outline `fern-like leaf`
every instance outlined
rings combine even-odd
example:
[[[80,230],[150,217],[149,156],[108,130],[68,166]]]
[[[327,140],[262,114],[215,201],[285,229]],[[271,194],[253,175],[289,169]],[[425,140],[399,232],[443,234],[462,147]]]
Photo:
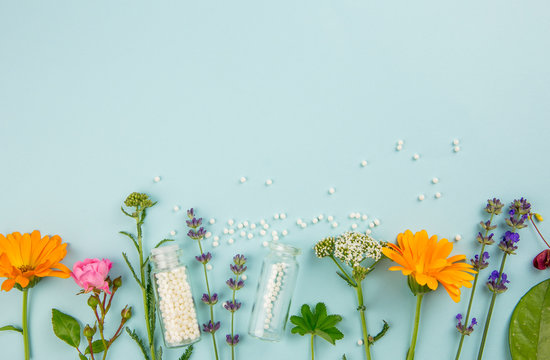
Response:
[[[125,261],[130,270],[135,280],[141,288],[145,288],[144,287],[141,281],[140,281],[129,260],[126,253],[123,252],[122,254]]]
[[[135,237],[133,234],[123,231],[119,231],[119,233],[124,235],[131,239],[134,245],[138,251],[139,253],[139,246]]]
[[[143,355],[145,360],[150,360],[150,359],[147,353],[147,348],[142,339],[136,334],[135,330],[131,330],[127,327],[126,326],[126,331],[131,338],[135,341],[142,352]]]
[[[134,216],[133,216],[124,210],[124,209],[121,205],[121,210],[125,215],[129,217],[134,218]]]
[[[151,334],[154,334],[155,330],[156,320],[156,304],[154,290],[151,281],[146,281],[146,289],[147,305],[150,323]],[[150,263],[147,267],[147,279],[150,279],[151,268]]]
[[[162,240],[154,247],[157,248],[161,245],[167,242],[171,242],[175,240],[173,239],[164,239]]]
[[[187,347],[186,350],[178,360],[188,360],[190,359],[194,349],[193,346],[194,345],[191,345]]]

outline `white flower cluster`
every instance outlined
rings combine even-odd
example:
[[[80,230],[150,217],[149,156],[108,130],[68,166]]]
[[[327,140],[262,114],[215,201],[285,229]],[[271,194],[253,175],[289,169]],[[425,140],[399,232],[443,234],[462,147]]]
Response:
[[[155,274],[159,299],[159,307],[163,324],[165,329],[164,336],[166,342],[168,346],[177,346],[191,343],[200,337],[200,332],[190,286],[187,280],[187,276],[185,272],[185,267],[179,267],[172,270]]]
[[[335,242],[334,256],[350,266],[358,266],[361,262],[367,258],[371,258],[376,261],[380,259],[382,255],[382,245],[376,240],[369,236],[370,235],[354,232],[346,232],[338,237]]]
[[[316,255],[318,258],[322,258],[333,255],[334,251],[335,243],[335,238],[333,237],[326,237],[320,241],[314,246],[314,250]]]
[[[272,266],[270,275],[264,296],[263,295],[264,303],[265,318],[264,323],[264,329],[269,329],[273,316],[272,310],[274,304],[277,299],[279,294],[283,287],[284,279],[285,275],[285,271],[288,266],[288,264],[280,262],[282,263],[277,263]]]

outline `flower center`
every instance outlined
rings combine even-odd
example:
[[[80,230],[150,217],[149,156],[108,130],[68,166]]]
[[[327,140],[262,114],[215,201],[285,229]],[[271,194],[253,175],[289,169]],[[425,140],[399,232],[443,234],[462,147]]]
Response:
[[[30,265],[25,265],[18,267],[19,270],[24,273],[28,271],[34,270],[34,267]]]

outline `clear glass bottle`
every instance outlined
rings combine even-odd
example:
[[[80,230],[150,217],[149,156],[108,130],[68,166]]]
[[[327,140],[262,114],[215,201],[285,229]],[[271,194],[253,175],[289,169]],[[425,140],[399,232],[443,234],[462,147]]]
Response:
[[[280,243],[272,242],[270,246],[271,250],[264,260],[258,284],[257,291],[251,315],[249,327],[249,334],[254,337],[264,340],[271,341],[280,341],[283,335],[285,329],[292,298],[296,282],[299,266],[295,257],[301,253],[300,249]]]
[[[187,273],[187,269],[180,261],[181,250],[178,245],[170,245],[156,248],[151,251],[151,261],[154,266],[151,275],[152,281],[154,285],[158,316],[160,321],[164,342],[167,348],[171,348],[189,345],[200,340],[200,331],[195,304],[193,299],[191,287]]]

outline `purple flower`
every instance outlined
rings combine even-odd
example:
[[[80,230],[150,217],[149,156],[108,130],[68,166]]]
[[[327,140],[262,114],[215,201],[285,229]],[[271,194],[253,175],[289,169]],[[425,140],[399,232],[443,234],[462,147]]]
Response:
[[[244,273],[247,269],[247,267],[242,265],[236,265],[230,264],[230,268],[232,272],[236,275],[240,275]]]
[[[503,209],[504,204],[502,204],[500,200],[496,198],[491,199],[487,200],[487,205],[485,209],[486,212],[491,214],[498,215],[502,212],[502,207]]]
[[[239,335],[237,334],[233,337],[229,334],[227,334],[226,337],[226,341],[230,346],[234,346],[238,344],[239,340]]]
[[[187,234],[188,237],[195,240],[201,240],[206,235],[206,231],[202,226],[198,231],[190,230],[189,231]]]
[[[515,252],[513,252],[519,248],[515,245],[520,239],[519,234],[514,232],[507,231],[499,244],[499,248],[503,251],[508,254],[515,254]]]
[[[476,237],[477,241],[481,244],[488,245],[492,245],[494,242],[493,238],[494,234],[492,232],[490,235],[486,236],[482,235],[482,234],[480,231]]]
[[[527,222],[531,207],[530,203],[526,199],[522,198],[521,199],[513,201],[509,208],[509,213],[510,217],[506,219],[506,224],[514,229],[519,229],[523,228],[527,226],[526,222]]]
[[[213,293],[210,297],[207,293],[203,294],[203,295],[201,299],[205,304],[210,305],[215,305],[218,301],[218,297],[217,293]]]
[[[460,313],[458,314],[457,314],[455,318],[460,322],[462,319],[463,318],[461,313]]]
[[[487,260],[490,258],[489,253],[485,251],[482,255],[481,261],[480,262],[479,255],[475,255],[474,259],[470,259],[471,262],[474,267],[477,271],[487,268],[489,264]]]
[[[205,254],[204,253],[199,256],[195,256],[196,260],[203,264],[207,264],[212,258],[212,256],[210,252],[209,252]]]
[[[228,301],[224,303],[224,308],[232,313],[240,309],[240,308],[242,304],[236,301]]]
[[[193,218],[190,220],[186,220],[186,223],[189,228],[195,229],[199,227],[202,223],[202,218],[196,219],[198,218]]]
[[[464,335],[470,335],[474,330],[474,326],[477,325],[477,321],[475,317],[473,318],[472,319],[470,324],[467,328],[463,323],[462,325],[462,314],[457,314],[456,318],[458,321],[458,325],[457,323],[456,327],[459,332],[460,333]]]
[[[187,210],[187,216],[191,219],[195,217],[194,209],[192,208],[191,208]]]
[[[203,324],[203,332],[205,332],[213,334],[220,328],[220,322],[217,322],[213,324],[211,320],[206,324]]]
[[[235,290],[237,290],[241,289],[244,285],[244,281],[242,280],[238,280],[238,282],[234,281],[236,280],[232,278],[228,280],[227,279],[226,283],[230,289]]]
[[[496,229],[497,227],[496,225],[492,225],[490,220],[489,220],[485,222],[481,221],[480,224],[480,225],[484,230],[489,231]]]
[[[235,265],[239,265],[241,266],[245,264],[247,259],[245,259],[247,258],[243,255],[238,254],[233,257],[233,261]]]
[[[504,273],[500,274],[498,270],[494,270],[491,274],[488,279],[487,286],[489,289],[491,291],[498,294],[505,292],[508,289],[505,284],[511,282],[507,279],[507,275]]]

